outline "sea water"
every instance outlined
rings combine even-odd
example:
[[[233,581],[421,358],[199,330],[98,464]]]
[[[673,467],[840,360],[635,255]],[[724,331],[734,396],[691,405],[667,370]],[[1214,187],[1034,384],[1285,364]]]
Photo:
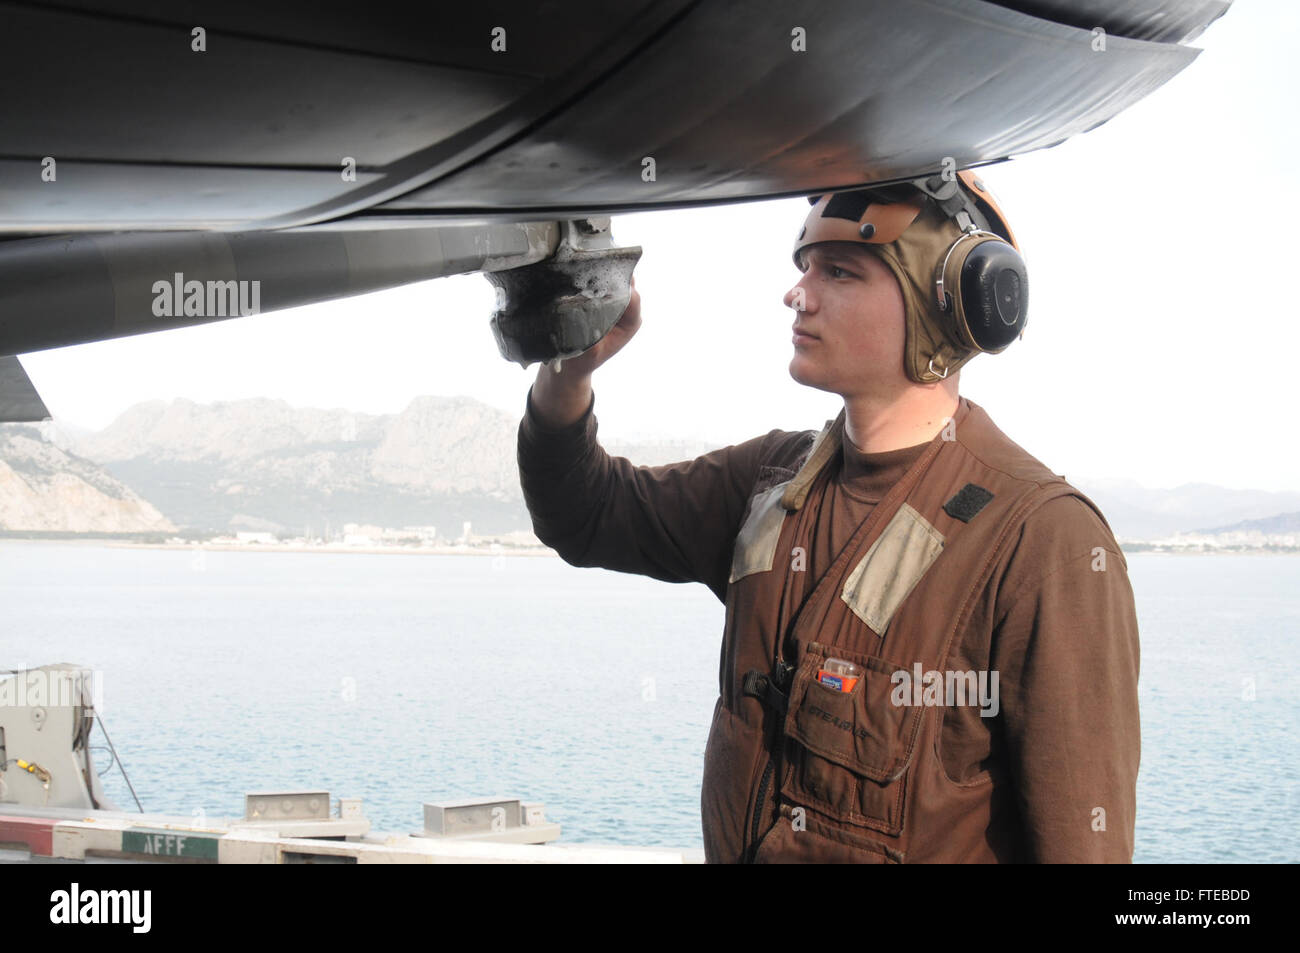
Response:
[[[88,544],[0,541],[0,668],[68,661],[100,672],[103,719],[145,810],[197,817],[241,816],[245,791],[313,789],[361,799],[375,830],[418,831],[425,801],[508,796],[545,804],[547,817],[562,824],[563,841],[698,848],[702,757],[717,686],[723,607],[706,588],[593,569],[576,569],[555,558],[171,550]],[[1143,644],[1140,689],[1143,740],[1136,862],[1299,861],[1300,721],[1300,557],[1129,555]],[[134,807],[120,770],[113,766],[102,782],[119,807]],[[102,732],[95,728],[96,767],[110,767]]]

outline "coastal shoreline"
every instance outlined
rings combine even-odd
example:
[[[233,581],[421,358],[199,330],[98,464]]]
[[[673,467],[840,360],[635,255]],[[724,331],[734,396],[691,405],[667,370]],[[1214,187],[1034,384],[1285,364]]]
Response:
[[[299,544],[194,542],[190,543],[133,541],[129,539],[73,536],[53,538],[19,536],[0,533],[0,543],[53,544],[86,546],[97,545],[111,548],[225,552],[357,554],[386,555],[452,555],[486,557],[539,557],[560,558],[550,547],[520,546],[516,544],[486,543],[473,545],[403,546],[373,546],[334,544],[306,545]],[[1121,551],[1126,555],[1206,556],[1227,555],[1250,556],[1273,555],[1300,555],[1300,548],[1284,547],[1251,547],[1173,546],[1143,542],[1121,542]]]
[[[451,555],[486,557],[546,557],[559,558],[555,551],[547,547],[509,547],[499,544],[494,550],[491,545],[473,546],[394,547],[329,545],[307,546],[301,545],[182,543],[149,543],[91,538],[46,539],[17,537],[0,538],[0,544],[11,543],[90,546],[103,546],[108,548],[170,550],[194,552],[293,553],[350,554]]]

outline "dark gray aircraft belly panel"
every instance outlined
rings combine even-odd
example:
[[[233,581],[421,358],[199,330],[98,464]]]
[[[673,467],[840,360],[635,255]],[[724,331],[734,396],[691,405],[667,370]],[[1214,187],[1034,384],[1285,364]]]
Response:
[[[1061,142],[1108,120],[1186,68],[1199,51],[1184,45],[1227,9],[1225,0],[505,0],[413,4],[388,0],[73,0],[0,4],[0,285],[0,357],[320,301],[449,274],[522,268],[556,253],[563,221],[640,210],[746,201],[880,184],[989,163]],[[12,359],[0,367],[0,415],[32,420],[45,412],[20,365]]]
[[[1047,146],[1105,121],[1173,76],[1197,54],[1177,41],[1197,34],[1226,8],[1220,0],[889,0],[634,0],[483,4],[172,2],[68,2],[0,5],[0,212],[0,235],[139,229],[265,230],[375,213],[509,220],[758,199],[898,179],[930,171],[946,156],[963,168]],[[795,28],[804,30],[806,52],[793,49]],[[193,27],[204,28],[203,51],[194,50]],[[654,179],[642,175],[645,158],[655,159]],[[1089,24],[1107,32],[1103,53]],[[355,178],[342,175],[348,159],[355,160]],[[58,179],[43,180],[51,160]]]
[[[1041,18],[1091,31],[1100,28],[1111,34],[1129,38],[1172,43],[1189,42],[1201,34],[1207,26],[1228,9],[1231,0],[991,0],[991,2]]]
[[[46,66],[28,78],[29,95],[0,104],[6,153],[37,153],[69,159],[213,166],[247,166],[338,170],[341,156],[354,155],[367,167],[383,167],[433,142],[449,138],[515,101],[538,84],[537,78],[485,72],[279,43],[236,35],[210,35],[203,53],[192,51],[188,28],[140,22],[102,22],[96,18],[28,9],[4,11],[5,73],[15,69],[13,57]]]
[[[704,202],[725,202],[914,177],[936,169],[946,155],[962,168],[1049,146],[1097,125],[1161,85],[1195,57],[1191,48],[1110,36],[1100,52],[1091,32],[1035,18],[995,5],[954,0],[900,0],[887,4],[832,0],[795,4],[783,1],[761,4],[762,14],[740,19],[726,4],[702,4],[604,85],[530,134],[456,173],[385,205],[380,210],[536,209],[552,213],[592,207],[612,211]],[[806,28],[808,53],[793,52],[788,23]],[[641,175],[646,157],[654,160],[654,182]]]

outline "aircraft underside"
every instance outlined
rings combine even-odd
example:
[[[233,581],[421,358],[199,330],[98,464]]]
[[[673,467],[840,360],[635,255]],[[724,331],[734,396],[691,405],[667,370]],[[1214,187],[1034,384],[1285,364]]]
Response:
[[[9,92],[0,109],[0,420],[40,420],[49,415],[14,355],[300,305],[462,272],[498,273],[551,260],[567,246],[607,250],[607,216],[627,212],[768,199],[895,182],[994,162],[1054,145],[1103,123],[1171,78],[1197,56],[1190,42],[1228,8],[1227,0],[948,0],[733,2],[718,0],[461,4],[181,2],[0,3],[0,78]],[[610,284],[602,315],[622,309]]]

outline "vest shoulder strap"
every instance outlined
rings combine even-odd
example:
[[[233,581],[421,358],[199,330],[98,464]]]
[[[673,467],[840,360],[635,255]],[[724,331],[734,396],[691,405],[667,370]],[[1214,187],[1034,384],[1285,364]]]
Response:
[[[796,511],[802,507],[807,498],[811,486],[821,471],[840,451],[846,415],[846,411],[842,408],[838,416],[833,421],[828,421],[816,438],[806,458],[796,474],[787,485],[781,501],[784,508],[789,511]]]

